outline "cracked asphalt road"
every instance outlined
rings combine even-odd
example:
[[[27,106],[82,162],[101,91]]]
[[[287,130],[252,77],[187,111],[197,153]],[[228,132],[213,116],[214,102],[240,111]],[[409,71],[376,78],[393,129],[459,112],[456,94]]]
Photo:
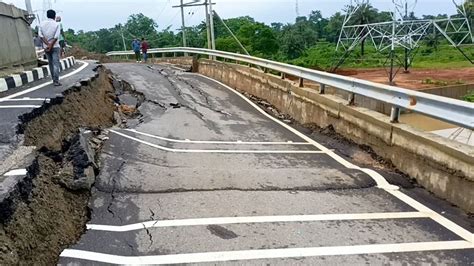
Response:
[[[327,149],[321,149],[287,127],[276,122],[255,108],[242,97],[222,85],[199,75],[183,72],[167,65],[106,64],[114,74],[128,82],[147,98],[139,108],[142,116],[128,122],[129,129],[112,129],[104,147],[102,157],[103,167],[94,187],[90,203],[91,217],[87,230],[78,243],[62,253],[59,263],[64,265],[87,264],[165,264],[178,263],[276,265],[353,264],[419,264],[426,263],[468,265],[474,262],[471,228],[464,229],[405,196],[402,191],[391,192],[377,187],[373,174],[349,167]],[[428,196],[422,200],[429,202],[437,202]]]
[[[20,122],[19,117],[24,114],[31,112],[35,108],[42,106],[44,102],[59,95],[75,83],[83,79],[89,78],[94,75],[93,69],[98,65],[93,61],[87,61],[87,66],[81,71],[71,76],[61,79],[63,86],[55,87],[51,84],[32,91],[28,91],[42,85],[46,82],[51,80],[50,78],[44,79],[29,83],[26,85],[0,93],[0,161],[10,154],[20,142],[17,132],[17,126]],[[78,61],[74,66],[61,73],[60,77],[64,76],[76,71],[84,65],[83,61]]]

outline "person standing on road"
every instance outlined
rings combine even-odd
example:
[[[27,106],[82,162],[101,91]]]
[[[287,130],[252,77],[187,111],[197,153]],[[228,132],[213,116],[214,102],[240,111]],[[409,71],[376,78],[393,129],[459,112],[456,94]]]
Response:
[[[132,48],[135,53],[136,57],[137,64],[138,63],[142,62],[141,61],[141,56],[140,52],[141,46],[140,41],[139,41],[136,39],[134,39],[132,43]]]
[[[35,32],[35,36],[33,40],[35,47],[36,51],[42,50],[43,48],[43,44],[42,37],[41,39],[38,35],[38,32]]]
[[[149,46],[145,39],[146,38],[142,38],[141,45],[143,55],[144,63],[148,63],[147,62],[148,55],[147,52],[149,48]]]
[[[43,47],[49,63],[49,67],[51,74],[54,86],[62,86],[59,82],[60,63],[59,58],[60,50],[60,46],[58,41],[60,37],[60,25],[55,21],[56,13],[54,10],[47,10],[47,20],[41,23],[39,34],[43,42]]]
[[[60,29],[59,44],[61,49],[60,50],[60,57],[63,58],[65,54],[65,49],[66,45],[64,33],[63,26],[61,22],[62,20],[60,16],[57,16],[56,18],[56,22],[60,25]]]

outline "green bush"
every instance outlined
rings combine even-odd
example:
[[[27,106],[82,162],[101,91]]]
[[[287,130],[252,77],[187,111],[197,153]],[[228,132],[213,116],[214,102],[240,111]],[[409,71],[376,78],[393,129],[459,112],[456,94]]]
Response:
[[[468,95],[464,96],[463,99],[463,100],[474,103],[474,91],[469,91]]]

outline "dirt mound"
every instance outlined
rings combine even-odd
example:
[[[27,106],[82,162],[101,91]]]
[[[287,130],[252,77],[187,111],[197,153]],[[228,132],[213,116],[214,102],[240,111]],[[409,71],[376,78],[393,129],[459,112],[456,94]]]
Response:
[[[54,265],[63,249],[76,242],[85,230],[85,225],[89,218],[89,210],[87,206],[90,195],[90,189],[98,172],[96,155],[101,147],[99,142],[106,139],[101,132],[101,128],[113,126],[116,107],[114,100],[115,94],[107,72],[99,67],[96,77],[77,85],[67,90],[62,97],[52,99],[51,103],[21,118],[22,122],[18,130],[24,134],[26,144],[38,147],[37,157],[33,165],[29,167],[27,177],[18,184],[17,192],[8,198],[8,211],[0,216],[0,265],[26,264],[31,265]],[[92,129],[84,139],[85,131],[80,131],[81,127]]]
[[[114,62],[114,60],[110,57],[109,57],[104,54],[100,54],[87,51],[79,47],[75,46],[73,46],[68,52],[68,56],[73,56],[77,59],[84,60],[96,60],[100,62],[101,63],[107,63]]]
[[[78,128],[106,128],[111,126],[115,123],[113,117],[115,108],[113,99],[114,95],[113,88],[108,79],[108,74],[103,70],[98,70],[101,71],[97,77],[88,84],[83,83],[82,85],[71,88],[64,93],[64,98],[60,97],[52,100],[50,104],[20,118],[24,124],[20,126],[19,133],[24,133],[25,137],[25,145],[41,147],[51,151],[61,151],[62,145],[62,141],[75,134]]]

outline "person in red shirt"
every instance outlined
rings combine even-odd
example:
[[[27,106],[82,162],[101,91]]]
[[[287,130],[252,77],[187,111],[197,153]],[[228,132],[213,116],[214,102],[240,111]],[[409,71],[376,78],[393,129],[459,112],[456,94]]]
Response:
[[[142,38],[141,45],[142,52],[143,54],[143,58],[145,63],[147,62],[147,58],[148,58],[147,52],[149,48],[149,46],[145,39],[146,38]]]

